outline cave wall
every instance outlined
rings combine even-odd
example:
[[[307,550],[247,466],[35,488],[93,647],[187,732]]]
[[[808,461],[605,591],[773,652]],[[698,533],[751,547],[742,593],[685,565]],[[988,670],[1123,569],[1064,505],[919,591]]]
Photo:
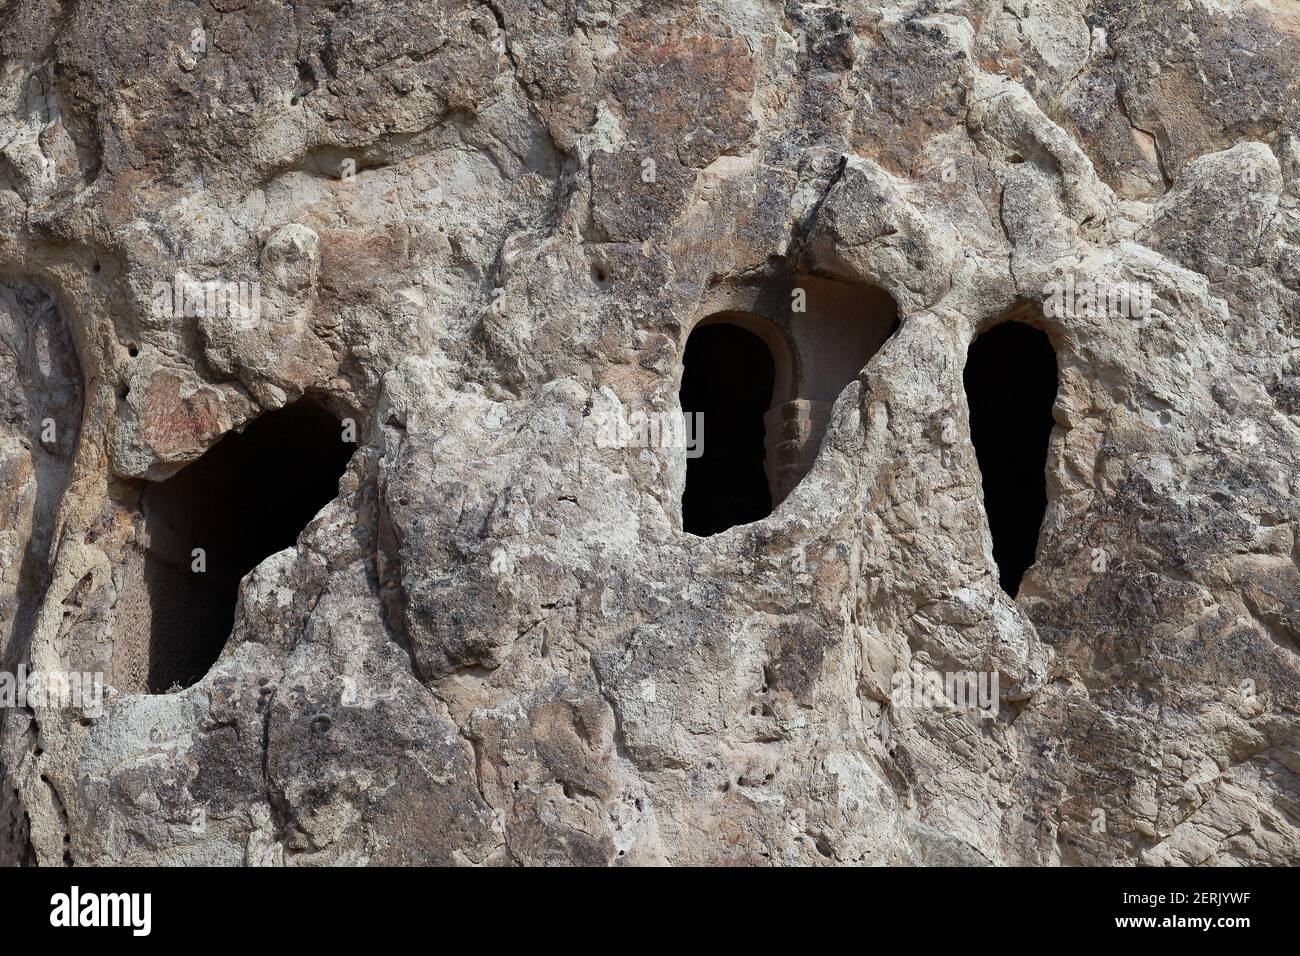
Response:
[[[447,0],[218,4],[10,0],[0,24],[0,469],[1,614],[9,653],[34,668],[108,674],[102,709],[39,706],[0,710],[0,862],[296,865],[318,863],[1199,864],[1299,862],[1297,526],[1300,23],[1289,3],[1127,0],[616,3]],[[683,449],[602,443],[600,422],[637,411],[677,415],[683,344],[699,319],[786,296],[798,276],[879,289],[897,305],[898,329],[834,396],[813,461],[770,517],[704,539],[682,532]],[[169,694],[131,683],[133,563],[148,535],[141,487],[174,479],[228,435],[307,396],[356,425],[358,440],[332,500],[241,582],[229,639],[204,677]],[[1031,319],[1051,337],[1060,367],[1037,557],[1014,600],[999,586],[962,381],[967,348],[981,330],[1010,316]],[[916,679],[955,672],[996,679],[989,707],[948,706],[898,693]],[[1151,306],[1131,316],[1052,294],[1092,282],[1141,286]],[[31,444],[32,415],[54,400],[66,422],[56,453]]]

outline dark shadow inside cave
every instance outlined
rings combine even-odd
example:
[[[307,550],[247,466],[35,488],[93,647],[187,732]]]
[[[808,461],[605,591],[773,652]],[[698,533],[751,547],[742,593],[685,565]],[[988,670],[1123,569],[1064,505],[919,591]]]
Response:
[[[971,437],[982,476],[985,508],[991,533],[993,556],[998,566],[1001,588],[1013,598],[1018,592],[1023,575],[1034,562],[1039,534],[1047,503],[1046,462],[1058,381],[1056,354],[1046,333],[1021,321],[1006,321],[980,334],[970,346],[963,378],[969,406]]]
[[[203,677],[221,653],[232,628],[240,580],[267,556],[294,545],[300,532],[338,492],[338,482],[356,445],[345,440],[340,420],[313,400],[306,399],[256,418],[242,431],[228,434],[209,451],[168,480],[146,486],[142,496],[146,545],[137,559],[135,582],[144,592],[123,603],[130,638],[147,639],[146,690],[161,694],[176,686],[188,687]],[[202,570],[196,567],[196,549],[201,549]]]
[[[683,529],[700,537],[712,535],[734,526],[760,520],[772,512],[772,500],[765,468],[764,417],[771,403],[775,379],[775,362],[766,344],[753,333],[730,323],[715,323],[696,328],[689,337],[684,354],[680,398],[683,414],[703,415],[702,455],[687,460],[687,479],[682,501]]]

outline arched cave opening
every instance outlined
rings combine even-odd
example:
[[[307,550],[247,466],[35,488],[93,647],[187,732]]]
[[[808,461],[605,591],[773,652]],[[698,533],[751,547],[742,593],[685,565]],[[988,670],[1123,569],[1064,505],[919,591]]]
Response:
[[[963,377],[970,413],[970,433],[982,476],[985,507],[1002,589],[1015,598],[1025,571],[1034,563],[1040,529],[1047,505],[1046,460],[1058,380],[1056,354],[1046,333],[1020,321],[1005,321],[980,334],[970,346]]]
[[[734,324],[721,322],[698,326],[690,335],[684,353],[680,400],[684,415],[703,415],[702,455],[687,459],[686,485],[682,500],[683,528],[689,533],[705,537],[765,517],[772,512],[772,498],[765,469],[764,416],[771,404],[775,380],[775,364],[768,346],[756,335]]]
[[[259,417],[241,431],[227,434],[212,449],[168,480],[148,485],[143,492],[144,540],[128,571],[119,635],[126,626],[126,642],[136,644],[132,656],[143,673],[133,676],[149,693],[163,693],[178,685],[186,688],[201,679],[220,655],[232,628],[241,579],[268,555],[292,546],[309,521],[338,494],[338,483],[356,445],[346,440],[340,420],[316,402],[306,399]],[[196,564],[196,549],[201,549],[202,566]]]

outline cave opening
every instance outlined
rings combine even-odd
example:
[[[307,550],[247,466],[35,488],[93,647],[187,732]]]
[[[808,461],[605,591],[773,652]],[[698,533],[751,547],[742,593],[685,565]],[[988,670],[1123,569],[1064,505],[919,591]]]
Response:
[[[338,494],[338,483],[356,446],[346,439],[340,420],[314,400],[304,399],[255,419],[241,432],[230,432],[203,456],[167,480],[145,486],[141,500],[144,522],[141,546],[127,572],[126,595],[122,609],[127,641],[138,645],[130,655],[139,671],[128,683],[141,684],[152,694],[197,683],[217,660],[233,627],[240,580],[267,556],[294,545],[298,536],[315,515]]]
[[[766,456],[764,416],[771,406],[776,373],[772,352],[759,336],[733,323],[719,322],[697,326],[691,333],[684,352],[680,398],[683,414],[702,416],[702,454],[687,460],[686,485],[682,500],[683,529],[698,536],[711,536],[734,526],[759,520],[772,513],[772,498],[764,465]]]
[[[1047,502],[1046,462],[1058,381],[1056,353],[1045,331],[1015,320],[1000,323],[978,335],[969,350],[963,377],[970,413],[970,433],[982,477],[984,500],[1001,587],[1009,596],[1016,597],[1024,574],[1033,563]]]

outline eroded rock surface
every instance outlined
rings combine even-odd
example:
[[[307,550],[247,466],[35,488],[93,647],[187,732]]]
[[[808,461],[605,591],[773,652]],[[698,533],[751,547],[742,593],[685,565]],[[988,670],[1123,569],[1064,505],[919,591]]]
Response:
[[[1300,864],[1300,95],[1300,17],[1286,0],[985,0],[807,3],[392,0],[219,3],[11,0],[0,7],[0,622],[4,668],[106,674],[102,708],[42,701],[0,709],[0,863],[83,864]],[[896,305],[898,325],[829,409],[776,409],[805,475],[767,518],[705,538],[682,530],[687,451],[670,443],[603,442],[602,425],[635,412],[677,417],[684,345],[701,318],[744,311],[787,336],[802,277]],[[302,401],[328,411],[354,449],[333,502],[243,578],[229,640],[201,680],[151,692],[137,662],[158,651],[138,556],[164,553],[181,574],[192,551],[184,522],[150,519],[148,494],[260,416]],[[1005,318],[1027,321],[1049,334],[1059,372],[1037,557],[1014,598],[999,586],[962,378],[977,333]],[[991,677],[998,692],[989,708],[919,705],[898,689],[914,676],[955,672]],[[1053,304],[1053,291],[1094,282],[1150,295],[1140,310]],[[796,379],[817,364],[796,353],[785,371]]]

